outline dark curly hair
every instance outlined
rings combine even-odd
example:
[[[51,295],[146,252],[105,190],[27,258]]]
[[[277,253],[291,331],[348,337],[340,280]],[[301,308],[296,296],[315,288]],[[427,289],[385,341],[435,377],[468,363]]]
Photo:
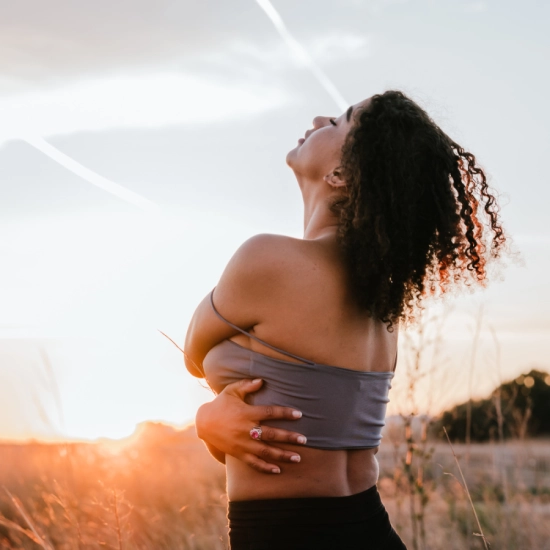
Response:
[[[499,209],[484,172],[476,162],[474,155],[466,151],[443,132],[420,106],[399,91],[388,91],[375,96],[356,115],[356,122],[350,131],[342,149],[341,174],[347,183],[346,192],[330,202],[330,209],[340,220],[337,237],[345,255],[351,287],[359,307],[388,324],[389,331],[398,320],[411,321],[425,296],[445,292],[455,283],[485,282],[487,259],[499,257],[506,240],[498,215]]]

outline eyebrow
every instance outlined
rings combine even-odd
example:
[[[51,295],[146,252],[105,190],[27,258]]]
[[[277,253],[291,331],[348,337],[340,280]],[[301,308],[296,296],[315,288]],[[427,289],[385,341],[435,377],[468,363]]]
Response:
[[[346,119],[349,123],[351,115],[351,114],[353,110],[353,106],[350,106],[347,111],[346,114]]]

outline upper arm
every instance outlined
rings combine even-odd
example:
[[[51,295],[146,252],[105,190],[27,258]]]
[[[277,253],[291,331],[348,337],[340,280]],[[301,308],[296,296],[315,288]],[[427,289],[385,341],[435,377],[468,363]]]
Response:
[[[214,291],[214,303],[219,313],[226,319],[244,330],[248,330],[261,321],[263,313],[270,298],[269,293],[276,290],[280,284],[285,262],[285,242],[288,249],[288,237],[278,235],[260,234],[249,239],[239,247],[226,266]],[[201,364],[209,350],[222,341],[240,332],[224,322],[215,314],[210,303],[210,295],[207,295],[196,309],[190,323],[186,336],[184,349],[192,362],[186,358],[186,366],[193,376],[204,377]]]

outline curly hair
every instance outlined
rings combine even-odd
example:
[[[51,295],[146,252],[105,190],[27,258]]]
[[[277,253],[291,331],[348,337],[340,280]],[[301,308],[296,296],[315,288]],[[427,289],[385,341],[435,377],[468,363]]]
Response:
[[[485,283],[487,259],[499,257],[506,240],[498,215],[499,207],[487,183],[486,175],[472,154],[466,151],[443,132],[420,106],[399,91],[388,91],[372,97],[370,102],[356,114],[356,121],[343,144],[340,171],[347,184],[345,193],[329,203],[330,210],[339,218],[338,241],[345,255],[351,287],[359,307],[388,324],[389,331],[398,320],[412,321],[425,296],[445,292],[455,283]]]

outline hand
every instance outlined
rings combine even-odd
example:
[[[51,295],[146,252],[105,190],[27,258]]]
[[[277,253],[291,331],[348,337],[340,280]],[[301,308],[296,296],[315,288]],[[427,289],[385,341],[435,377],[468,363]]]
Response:
[[[261,421],[269,419],[297,419],[301,417],[301,412],[286,407],[274,406],[251,406],[244,402],[246,394],[258,391],[263,383],[261,379],[254,380],[244,379],[237,382],[227,385],[221,393],[212,401],[201,406],[196,414],[196,430],[199,437],[223,453],[230,455],[244,462],[259,472],[268,473],[280,473],[280,467],[268,461],[291,462],[300,462],[300,455],[295,452],[283,450],[265,442],[284,442],[304,445],[306,438],[302,434],[291,432],[281,429],[264,426],[262,430],[262,441],[255,441],[248,434],[253,427],[261,425]]]

